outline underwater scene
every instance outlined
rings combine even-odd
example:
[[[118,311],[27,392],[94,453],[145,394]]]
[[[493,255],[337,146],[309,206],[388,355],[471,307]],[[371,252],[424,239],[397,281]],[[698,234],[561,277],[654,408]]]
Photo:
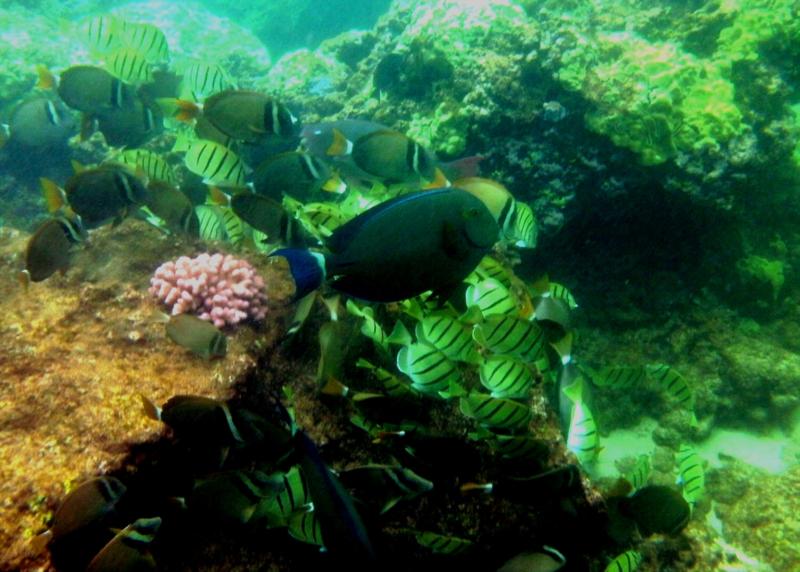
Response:
[[[800,572],[800,1],[791,0],[213,0],[4,0],[0,5],[0,571],[158,571]]]

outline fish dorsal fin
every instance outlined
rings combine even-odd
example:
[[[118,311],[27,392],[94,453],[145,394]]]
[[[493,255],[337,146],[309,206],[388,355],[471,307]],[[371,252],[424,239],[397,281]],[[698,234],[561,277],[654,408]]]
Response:
[[[139,393],[145,415],[149,418],[156,421],[161,421],[161,409],[151,400],[144,395]]]
[[[38,78],[37,81],[36,88],[42,90],[53,90],[56,86],[56,79],[52,72],[44,64],[38,64],[36,68]]]
[[[48,211],[50,214],[57,212],[65,206],[66,202],[66,196],[65,191],[58,186],[55,182],[50,179],[42,177],[40,181]]]
[[[353,143],[347,139],[347,137],[338,129],[334,128],[332,131],[332,135],[333,139],[331,145],[326,150],[326,154],[329,156],[342,156],[349,155],[352,151],[353,147]]]
[[[443,171],[438,167],[435,169],[435,173],[434,178],[422,189],[431,189],[444,188],[452,186],[451,182],[447,179]]]

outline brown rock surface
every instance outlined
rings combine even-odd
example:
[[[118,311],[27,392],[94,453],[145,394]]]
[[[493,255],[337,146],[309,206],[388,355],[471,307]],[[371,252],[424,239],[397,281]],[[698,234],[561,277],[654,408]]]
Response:
[[[0,544],[3,548],[0,567],[31,569],[42,564],[44,557],[31,554],[30,538],[45,529],[46,521],[67,487],[90,476],[117,468],[132,443],[150,440],[162,432],[162,426],[144,417],[137,394],[141,393],[160,403],[175,394],[190,393],[227,398],[234,383],[255,363],[248,350],[257,342],[271,346],[283,330],[284,301],[293,289],[282,270],[256,254],[247,256],[266,279],[272,309],[261,328],[243,327],[231,333],[227,358],[208,363],[169,341],[157,316],[158,307],[147,293],[150,275],[161,262],[184,254],[193,255],[204,249],[203,245],[164,235],[139,221],[127,220],[118,229],[105,228],[93,233],[90,243],[75,249],[72,267],[65,276],[56,275],[44,282],[32,285],[26,294],[16,280],[27,237],[5,230],[0,241],[0,512]]]

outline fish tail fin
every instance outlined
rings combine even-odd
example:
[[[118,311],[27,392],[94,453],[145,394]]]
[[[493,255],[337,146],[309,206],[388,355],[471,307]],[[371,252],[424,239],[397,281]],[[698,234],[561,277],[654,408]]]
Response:
[[[326,151],[327,156],[340,156],[349,155],[352,151],[353,147],[353,143],[347,139],[347,137],[339,130],[334,128],[332,131],[333,141]]]
[[[53,73],[43,63],[36,66],[37,77],[38,76],[36,87],[41,90],[53,90],[56,85],[56,79]]]
[[[50,179],[42,177],[40,181],[49,214],[56,213],[64,207],[66,203],[66,197],[65,193],[55,182]]]
[[[78,161],[74,159],[73,158],[70,162],[71,165],[75,174],[79,174],[87,170],[87,167]]]
[[[269,256],[280,256],[286,258],[296,287],[294,299],[297,300],[304,297],[321,286],[325,278],[325,260],[323,255],[300,249],[279,249]]]
[[[29,289],[31,281],[30,273],[26,268],[17,274],[17,280],[20,285],[23,289],[26,294]]]
[[[337,194],[341,194],[345,192],[347,188],[347,186],[345,182],[338,174],[334,174],[322,185],[321,189],[325,191]]]
[[[201,115],[202,111],[202,106],[192,101],[174,98],[160,98],[156,101],[165,114],[179,121],[187,123],[191,122]]]
[[[433,189],[444,188],[452,186],[450,181],[447,178],[444,173],[438,166],[435,170],[435,174],[433,179],[423,188],[426,189]]]
[[[219,187],[212,185],[208,186],[208,200],[209,204],[217,205],[221,206],[226,207],[230,206],[230,196],[223,191]]]
[[[551,343],[551,345],[555,350],[559,356],[563,365],[569,364],[572,360],[571,354],[573,343],[573,333],[569,331],[566,335],[556,342]]]
[[[156,421],[161,421],[161,409],[151,400],[144,395],[139,393],[145,415],[149,418]]]

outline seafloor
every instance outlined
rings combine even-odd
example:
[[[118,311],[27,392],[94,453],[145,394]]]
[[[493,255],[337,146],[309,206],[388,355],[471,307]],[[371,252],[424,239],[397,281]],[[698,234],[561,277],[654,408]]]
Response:
[[[304,122],[357,117],[386,123],[430,147],[442,160],[480,154],[483,175],[500,181],[536,211],[540,239],[535,249],[523,251],[515,272],[528,282],[545,271],[576,295],[576,355],[592,367],[670,363],[694,388],[696,427],[671,400],[649,387],[596,391],[595,406],[603,450],[591,478],[584,478],[579,507],[590,535],[592,519],[604,513],[602,496],[640,453],[653,455],[653,483],[674,484],[677,474],[674,454],[681,443],[692,442],[703,460],[707,488],[688,526],[677,537],[657,536],[638,542],[643,571],[800,571],[800,309],[797,271],[800,254],[800,8],[795,0],[561,2],[544,0],[397,0],[373,28],[342,33],[314,50],[300,49],[271,62],[265,39],[200,4],[151,1],[127,5],[114,12],[161,26],[175,53],[222,62],[244,87],[278,94]],[[69,163],[31,154],[26,165],[5,149],[0,159],[0,569],[49,570],[48,553],[33,551],[32,537],[45,530],[62,497],[75,483],[97,474],[153,479],[173,450],[169,433],[142,414],[139,393],[159,403],[180,392],[235,399],[252,407],[262,406],[284,386],[291,389],[296,417],[336,469],[381,460],[369,437],[349,423],[351,405],[316,392],[317,331],[327,317],[320,306],[292,344],[282,340],[291,317],[291,282],[283,264],[230,246],[167,236],[136,219],[100,229],[75,254],[69,271],[23,291],[16,279],[29,233],[45,215],[37,177],[66,177]],[[147,288],[153,271],[162,261],[207,250],[242,253],[265,277],[269,307],[265,322],[235,330],[225,359],[206,362],[168,341]],[[0,6],[0,107],[8,108],[31,91],[37,63],[56,70],[87,61],[87,52],[73,36],[60,33],[62,18],[81,15],[69,4],[42,2],[35,16],[16,3]],[[490,547],[503,544],[497,530],[535,537],[551,525],[516,504],[441,495],[395,513],[386,529],[399,548],[424,560],[424,551],[404,536],[410,531],[438,528]],[[201,551],[173,552],[162,565],[166,569],[221,570],[287,570],[318,563],[280,536],[268,547],[250,537],[213,532]],[[536,389],[532,430],[548,447],[550,465],[572,461],[543,388]],[[423,416],[432,428],[468,433],[469,423],[452,407],[426,404]],[[574,570],[603,570],[615,548],[589,541]],[[96,138],[70,144],[70,156],[88,164],[100,161],[109,150]],[[270,11],[241,14],[251,30],[263,30],[292,0]],[[148,144],[178,165],[170,132]],[[104,10],[102,3],[83,2],[80,9]],[[491,471],[484,456],[476,476]],[[290,22],[302,37],[304,21]]]

